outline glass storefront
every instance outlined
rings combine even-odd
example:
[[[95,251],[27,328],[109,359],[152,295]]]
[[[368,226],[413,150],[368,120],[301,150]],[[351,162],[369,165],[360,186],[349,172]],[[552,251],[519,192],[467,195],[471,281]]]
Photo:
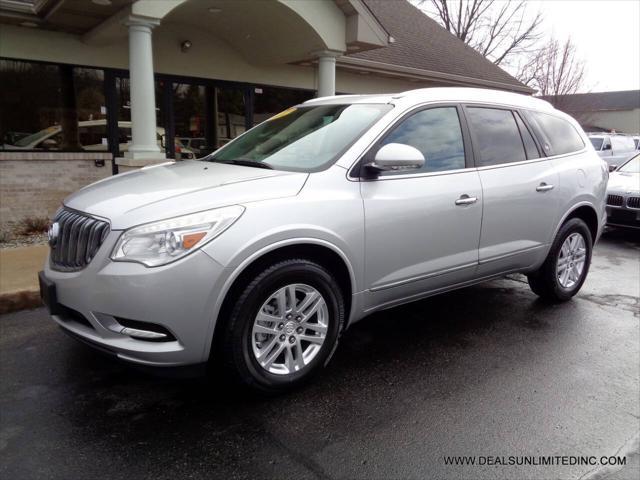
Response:
[[[60,151],[79,151],[84,150],[107,151],[108,147],[106,131],[106,113],[104,91],[104,75],[103,70],[8,60],[0,60],[0,138],[2,142],[2,149],[11,150]]]
[[[127,72],[58,64],[0,59],[0,150],[17,151],[109,151],[115,156],[125,155],[132,140],[131,125],[130,82]],[[314,92],[310,91],[264,86],[258,87],[227,82],[162,75],[156,75],[155,88],[158,145],[169,158],[182,159],[201,157],[215,150],[246,131],[250,127],[289,107],[314,97]]]
[[[254,124],[258,124],[272,116],[290,107],[311,99],[315,97],[314,92],[306,90],[271,87],[255,87],[254,92],[254,101],[253,116]]]

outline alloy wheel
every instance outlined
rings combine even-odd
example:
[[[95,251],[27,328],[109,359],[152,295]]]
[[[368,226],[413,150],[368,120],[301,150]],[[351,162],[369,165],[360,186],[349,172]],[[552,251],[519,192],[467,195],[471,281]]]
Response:
[[[307,284],[296,283],[284,286],[271,294],[263,304],[256,315],[251,332],[251,344],[254,357],[263,368],[272,374],[287,375],[300,371],[317,356],[326,338],[329,319],[328,307],[320,292]]]
[[[556,267],[556,273],[559,284],[566,289],[572,289],[580,280],[585,268],[587,250],[584,238],[580,233],[575,232],[568,236],[563,243],[558,256]]]

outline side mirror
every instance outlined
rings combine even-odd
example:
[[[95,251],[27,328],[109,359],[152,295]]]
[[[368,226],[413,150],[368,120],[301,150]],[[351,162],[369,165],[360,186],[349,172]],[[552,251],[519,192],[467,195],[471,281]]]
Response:
[[[365,165],[366,168],[377,172],[384,171],[398,171],[416,169],[424,167],[425,159],[422,153],[414,147],[408,145],[396,143],[390,143],[380,148],[375,155],[373,162]]]
[[[164,149],[166,146],[165,142],[166,136],[165,134],[164,134],[160,136],[160,146]]]
[[[612,145],[610,144],[605,144],[602,149],[603,151],[608,150],[612,150]]]
[[[611,164],[609,165],[608,166],[609,172],[612,172],[617,169],[617,165],[613,165]]]

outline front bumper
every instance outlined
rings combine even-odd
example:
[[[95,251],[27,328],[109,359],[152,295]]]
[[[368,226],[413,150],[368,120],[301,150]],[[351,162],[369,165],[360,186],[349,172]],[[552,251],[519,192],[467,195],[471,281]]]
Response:
[[[151,268],[135,263],[110,261],[109,255],[121,232],[113,231],[108,236],[91,262],[85,269],[75,272],[62,272],[51,269],[48,258],[44,270],[44,277],[55,284],[56,301],[63,307],[51,317],[65,330],[89,344],[113,354],[121,359],[142,365],[170,367],[201,363],[207,360],[215,321],[213,313],[223,269],[221,265],[200,250],[171,264],[160,267]],[[139,339],[120,333],[118,319],[131,320],[135,322],[147,322],[171,332],[170,341],[153,341]]]
[[[632,209],[625,206],[616,206],[606,205],[607,217],[607,226],[627,228],[633,228],[640,229],[640,209]]]

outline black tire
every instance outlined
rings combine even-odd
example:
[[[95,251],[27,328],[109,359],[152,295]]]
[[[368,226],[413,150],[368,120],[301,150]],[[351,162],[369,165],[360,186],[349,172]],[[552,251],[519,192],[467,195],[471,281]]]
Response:
[[[224,326],[222,342],[222,357],[224,371],[242,385],[263,393],[276,394],[297,387],[306,382],[324,368],[331,358],[337,346],[345,321],[345,307],[343,295],[338,284],[330,272],[322,266],[312,261],[300,258],[282,261],[269,266],[256,276],[242,289],[233,302],[229,317]],[[259,364],[252,350],[252,330],[255,318],[265,301],[277,290],[292,283],[303,283],[316,289],[322,296],[326,303],[329,316],[326,337],[316,356],[303,368],[296,372],[284,375],[275,374],[268,371]]]
[[[543,264],[537,271],[528,274],[528,280],[531,290],[536,294],[547,301],[556,302],[562,302],[571,299],[581,288],[587,276],[591,260],[592,250],[592,237],[589,229],[584,221],[579,218],[571,218],[562,225],[553,242],[548,255]],[[566,239],[574,233],[579,233],[584,239],[586,252],[584,268],[578,281],[569,288],[563,287],[558,280],[556,272],[556,267],[562,246]]]

